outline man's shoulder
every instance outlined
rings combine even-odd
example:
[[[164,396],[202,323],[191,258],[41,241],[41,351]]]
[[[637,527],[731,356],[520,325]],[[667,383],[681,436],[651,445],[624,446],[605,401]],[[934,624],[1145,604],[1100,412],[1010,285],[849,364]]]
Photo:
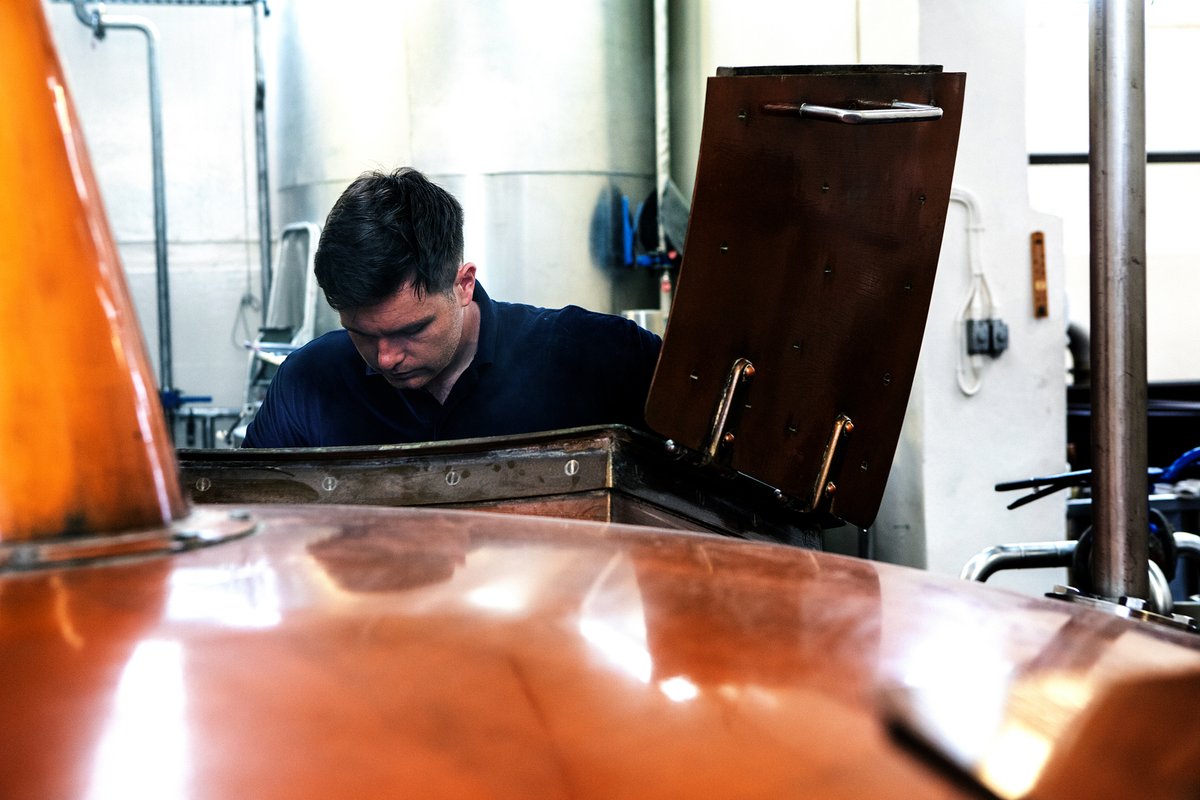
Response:
[[[362,363],[347,332],[342,328],[324,334],[306,343],[288,355],[282,364],[290,371],[303,368],[307,371],[313,369],[326,370]]]
[[[272,381],[272,385],[279,385],[280,391],[292,397],[292,402],[304,402],[299,395],[323,396],[329,391],[343,391],[347,384],[356,382],[366,377],[366,367],[345,330],[335,330],[308,342],[288,355],[281,363]]]
[[[547,308],[524,304],[497,301],[497,315],[506,323],[505,327],[511,330],[525,330],[532,334],[541,335],[551,332],[558,335],[575,336],[610,336],[636,338],[642,335],[658,339],[655,335],[643,330],[633,321],[617,315],[590,310],[576,305],[568,305],[561,308]]]
[[[365,364],[358,355],[345,330],[336,330],[318,337],[287,355],[273,377],[262,405],[248,428],[245,447],[308,447],[340,442],[324,438],[328,432],[320,427],[330,419],[331,409],[337,409],[363,395],[359,381],[366,376]]]
[[[597,379],[619,381],[630,380],[629,375],[646,376],[647,385],[661,347],[661,339],[625,317],[593,311],[574,305],[553,309],[517,304],[507,305],[498,315],[502,319],[496,362],[514,369],[522,369],[534,363],[561,376],[590,376]]]

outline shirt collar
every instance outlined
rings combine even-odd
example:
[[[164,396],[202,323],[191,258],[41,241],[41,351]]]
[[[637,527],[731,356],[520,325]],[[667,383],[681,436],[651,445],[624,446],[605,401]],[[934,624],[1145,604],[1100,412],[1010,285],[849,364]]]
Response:
[[[478,366],[493,364],[495,355],[497,338],[497,331],[496,304],[485,291],[481,283],[476,281],[472,300],[478,304],[480,311],[480,326],[476,352],[472,364]]]

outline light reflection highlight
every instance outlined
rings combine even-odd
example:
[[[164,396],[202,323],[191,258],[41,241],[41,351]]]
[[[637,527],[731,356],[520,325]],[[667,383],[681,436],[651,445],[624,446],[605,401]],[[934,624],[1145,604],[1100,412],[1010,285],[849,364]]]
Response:
[[[1002,797],[1023,797],[1035,786],[1050,755],[1052,747],[1051,742],[1046,736],[1015,720],[1008,720],[996,734],[981,765],[980,774],[983,783]]]
[[[579,629],[584,638],[599,651],[610,662],[639,681],[648,684],[651,678],[652,660],[645,643],[645,630],[643,625],[640,636],[634,631],[622,630],[603,619],[584,618],[580,622]]]
[[[528,584],[524,582],[515,580],[506,582],[489,584],[474,589],[467,593],[467,601],[482,609],[503,613],[517,613],[526,608],[528,601]]]
[[[115,694],[113,712],[96,752],[95,768],[87,796],[90,800],[108,800],[112,798],[158,800],[185,796],[189,770],[183,654],[182,644],[174,641],[148,640],[138,644],[125,667]]]
[[[281,600],[276,572],[264,562],[245,564],[232,568],[192,568],[175,570],[170,579],[171,588],[165,613],[169,619],[183,621],[203,620],[216,622],[229,627],[247,629],[261,629],[277,626],[282,621]]]
[[[647,646],[647,631],[641,599],[636,580],[628,561],[620,552],[613,555],[590,586],[581,606],[580,633],[606,660],[641,683],[650,684],[653,662]]]
[[[680,703],[695,699],[699,694],[699,688],[684,676],[676,676],[659,682],[659,688],[666,697],[675,702]]]

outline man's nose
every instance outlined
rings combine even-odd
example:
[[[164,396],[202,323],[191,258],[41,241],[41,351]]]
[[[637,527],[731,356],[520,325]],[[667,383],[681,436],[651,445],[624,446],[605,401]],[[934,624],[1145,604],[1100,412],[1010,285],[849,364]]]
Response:
[[[377,356],[380,372],[386,372],[391,371],[401,364],[402,364],[406,357],[406,350],[398,343],[392,342],[385,338],[380,340]]]

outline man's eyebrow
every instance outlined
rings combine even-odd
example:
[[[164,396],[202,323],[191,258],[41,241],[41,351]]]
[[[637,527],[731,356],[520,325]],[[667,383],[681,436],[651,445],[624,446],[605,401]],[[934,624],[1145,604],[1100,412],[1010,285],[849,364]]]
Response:
[[[399,328],[378,333],[369,333],[348,325],[342,325],[346,330],[357,335],[374,338],[384,338],[392,336],[405,335],[410,335],[421,331],[436,319],[436,315],[430,315],[430,316],[420,319]]]

